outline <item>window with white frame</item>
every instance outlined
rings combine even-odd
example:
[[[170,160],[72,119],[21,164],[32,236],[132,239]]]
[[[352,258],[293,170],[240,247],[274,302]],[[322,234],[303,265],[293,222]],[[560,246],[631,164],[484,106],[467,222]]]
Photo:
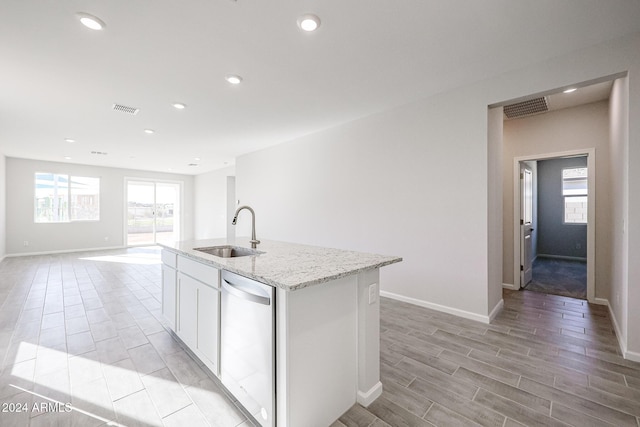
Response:
[[[562,174],[562,192],[564,200],[564,223],[571,224],[587,224],[588,185],[587,184],[588,172],[586,167],[580,167],[578,168],[571,168],[563,169]]]
[[[100,179],[93,177],[84,177],[50,173],[35,173],[35,200],[34,219],[36,223],[55,223],[77,221],[96,221],[100,219]]]

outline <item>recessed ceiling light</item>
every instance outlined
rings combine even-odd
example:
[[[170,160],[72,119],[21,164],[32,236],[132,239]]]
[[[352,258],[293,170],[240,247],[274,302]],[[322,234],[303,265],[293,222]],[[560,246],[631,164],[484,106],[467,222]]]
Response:
[[[202,159],[198,157],[195,157],[194,159],[195,161],[199,161]]]
[[[69,160],[71,160],[73,158],[69,156],[64,156],[64,159]]]
[[[577,90],[577,88],[571,88],[564,90],[563,93],[571,93]]]
[[[320,25],[320,19],[316,15],[310,14],[306,14],[299,17],[297,21],[298,25],[303,31],[310,32],[315,31]]]
[[[181,110],[186,108],[186,105],[182,103],[173,103],[172,106],[177,109]]]
[[[69,143],[73,143],[76,142],[74,139],[70,138],[65,138],[65,140],[64,141]]]
[[[152,134],[156,132],[152,129],[145,129],[144,132],[148,134]]]
[[[235,75],[229,75],[225,76],[226,81],[233,85],[237,85],[241,83],[243,79],[242,78],[241,76]]]
[[[95,30],[101,30],[106,27],[106,24],[101,20],[95,16],[82,12],[78,12],[77,15],[81,23],[88,28]]]

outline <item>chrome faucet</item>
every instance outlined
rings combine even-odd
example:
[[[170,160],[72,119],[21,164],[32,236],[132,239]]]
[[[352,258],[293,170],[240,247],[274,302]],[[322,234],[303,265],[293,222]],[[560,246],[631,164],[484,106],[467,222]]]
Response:
[[[238,207],[234,215],[234,217],[232,221],[232,225],[236,225],[239,212],[244,209],[246,209],[250,211],[252,215],[252,234],[250,242],[251,243],[251,247],[255,249],[260,242],[260,241],[256,239],[255,224],[255,214],[254,210],[250,207],[245,205],[246,206],[242,206]]]

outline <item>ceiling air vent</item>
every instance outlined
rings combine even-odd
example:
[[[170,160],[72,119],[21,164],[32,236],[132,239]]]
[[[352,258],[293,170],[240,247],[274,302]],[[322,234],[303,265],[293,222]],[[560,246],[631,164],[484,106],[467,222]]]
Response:
[[[517,118],[534,114],[548,111],[547,101],[545,97],[540,97],[517,103],[505,106],[504,106],[503,110],[506,117],[510,119],[513,118]]]
[[[136,115],[139,111],[139,108],[132,107],[126,106],[119,104],[113,104],[112,108],[113,110],[121,112],[132,115]]]

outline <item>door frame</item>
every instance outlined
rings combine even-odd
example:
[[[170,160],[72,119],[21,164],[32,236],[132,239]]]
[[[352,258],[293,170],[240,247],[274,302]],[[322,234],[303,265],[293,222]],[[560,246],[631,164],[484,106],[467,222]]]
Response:
[[[179,198],[178,203],[180,211],[178,220],[176,225],[178,226],[178,236],[182,236],[184,228],[184,182],[176,180],[168,180],[148,178],[142,178],[129,176],[125,176],[123,184],[123,193],[124,197],[123,204],[123,237],[124,247],[147,246],[145,245],[129,245],[127,237],[128,235],[128,184],[130,181],[135,182],[148,182],[154,184],[154,192],[155,190],[155,184],[159,183],[164,184],[176,184],[179,188]],[[157,241],[152,244],[157,245]]]
[[[533,200],[531,200],[531,222],[527,223],[525,221],[526,213],[525,204],[522,199],[522,194],[524,194],[526,190],[526,181],[525,176],[528,171],[531,176],[531,197],[534,193],[533,172],[529,165],[524,162],[519,162],[520,174],[520,192],[521,198],[520,221],[520,266],[521,264],[519,287],[522,287],[522,283],[527,284],[532,280],[526,281],[527,275],[527,271],[530,269],[529,275],[532,275],[533,253],[530,257],[531,259],[527,260],[526,251],[526,247],[530,244],[532,250],[532,241],[533,237],[532,232],[534,231],[533,224],[534,215],[533,208]],[[528,235],[530,240],[528,245],[526,242],[526,236]],[[529,262],[528,269],[526,268]]]
[[[596,148],[587,148],[561,152],[538,154],[534,154],[526,156],[514,157],[513,161],[513,220],[514,240],[513,244],[514,256],[514,289],[520,289],[521,234],[520,229],[520,211],[521,207],[520,186],[520,162],[544,160],[566,157],[587,156],[588,175],[587,180],[589,201],[587,208],[587,301],[595,304],[595,245],[596,225],[595,221],[596,215]]]

